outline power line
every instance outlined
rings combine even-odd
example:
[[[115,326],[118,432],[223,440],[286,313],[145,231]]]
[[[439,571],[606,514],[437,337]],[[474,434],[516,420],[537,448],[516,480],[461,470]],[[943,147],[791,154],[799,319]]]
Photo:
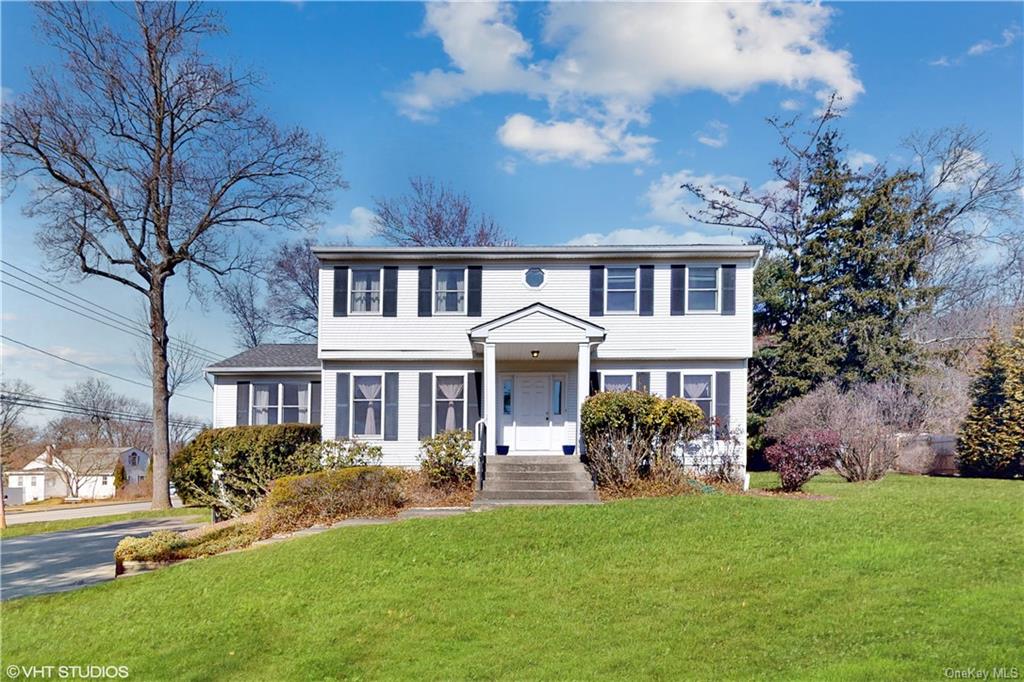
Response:
[[[78,307],[83,303],[96,309],[84,311],[67,307],[43,297],[38,293],[26,290],[8,282],[6,285],[91,320],[109,326],[117,325],[115,329],[136,335],[146,340],[151,340],[151,334],[140,322],[76,294],[61,288],[34,274],[7,261],[0,259],[1,263],[22,273],[55,291],[44,290],[35,282],[26,279],[14,273],[9,272],[5,275],[33,288],[39,292]],[[222,355],[191,342],[178,339],[170,339],[169,344],[189,351],[206,360],[214,362],[222,358]],[[105,319],[97,319],[89,315],[99,316]],[[69,296],[78,301],[70,300]]]
[[[88,370],[114,378],[146,388],[152,388],[152,385],[141,382],[80,363],[20,341],[11,338],[0,334],[0,339],[22,346],[48,356]],[[185,394],[174,394],[174,395],[210,404],[212,404],[212,401]]]
[[[10,392],[6,394],[0,394],[0,402],[6,402],[12,404],[41,409],[48,409],[82,416],[104,418],[142,423],[152,423],[152,416],[143,413],[105,408],[90,409],[86,406],[48,398],[26,393]],[[201,421],[173,417],[168,420],[173,425],[198,429],[204,427],[205,423]]]

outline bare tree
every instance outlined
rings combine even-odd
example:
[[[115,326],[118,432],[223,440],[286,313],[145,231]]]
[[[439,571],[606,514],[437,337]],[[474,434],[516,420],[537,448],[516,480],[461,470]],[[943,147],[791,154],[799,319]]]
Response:
[[[268,298],[268,309],[275,326],[283,330],[297,340],[315,341],[317,337],[319,276],[320,262],[312,251],[313,241],[308,239],[282,245],[272,260],[267,276]]]
[[[260,303],[262,291],[255,277],[249,276],[240,276],[220,284],[218,296],[232,318],[232,330],[237,346],[247,349],[253,348],[270,340],[274,327]]]
[[[29,399],[35,396],[34,389],[26,382],[19,379],[0,381],[0,528],[6,528],[6,519],[3,476],[13,452],[32,441],[35,435],[35,430],[25,422],[25,413],[29,407],[25,399]]]
[[[414,177],[409,180],[411,193],[397,198],[375,198],[375,213],[374,222],[377,236],[391,244],[399,246],[489,246],[514,244],[514,240],[487,214],[477,214],[468,195],[454,191],[450,186],[439,183],[431,178]]]
[[[169,508],[168,479],[168,328],[166,294],[170,278],[183,271],[195,290],[204,273],[216,278],[251,266],[256,248],[273,228],[312,229],[315,216],[329,208],[332,190],[343,186],[336,159],[321,140],[300,128],[281,129],[259,111],[248,93],[257,80],[252,73],[237,73],[208,60],[199,48],[200,38],[223,31],[219,18],[196,3],[136,3],[132,6],[113,4],[109,12],[120,12],[133,30],[122,33],[98,17],[92,4],[39,3],[40,34],[62,55],[65,63],[59,77],[41,69],[31,73],[31,89],[3,105],[2,146],[9,179],[33,175],[36,191],[25,212],[42,220],[37,242],[55,270],[73,270],[114,281],[144,296],[148,304],[153,374],[153,415],[154,509]]]
[[[169,397],[175,395],[179,389],[202,378],[207,361],[195,344],[195,339],[191,334],[181,333],[169,344],[167,356],[167,392]],[[141,338],[132,353],[137,372],[148,379],[153,379],[153,363],[149,343]]]

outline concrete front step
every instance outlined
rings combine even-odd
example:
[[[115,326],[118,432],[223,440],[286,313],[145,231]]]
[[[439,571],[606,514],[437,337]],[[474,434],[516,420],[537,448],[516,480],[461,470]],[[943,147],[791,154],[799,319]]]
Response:
[[[549,463],[580,463],[580,459],[578,455],[568,456],[560,455],[492,455],[484,456],[488,465],[494,464],[511,463],[546,464]]]
[[[521,490],[544,491],[568,491],[589,492],[594,489],[590,481],[557,481],[535,480],[526,481],[518,480],[499,480],[487,478],[485,482],[483,493],[502,491],[516,491]]]
[[[491,481],[521,481],[525,483],[536,481],[573,481],[590,484],[592,480],[589,474],[584,471],[550,472],[514,472],[489,470],[485,477],[485,483]]]
[[[526,463],[503,463],[499,464],[491,463],[486,463],[484,470],[486,475],[492,472],[510,472],[533,473],[556,473],[586,471],[584,467],[580,464],[546,464],[540,463],[536,464]]]
[[[555,501],[597,501],[598,499],[595,491],[591,490],[582,491],[576,490],[571,491],[527,489],[515,490],[489,490],[485,489],[476,496],[475,502],[485,503],[489,502],[546,500]]]

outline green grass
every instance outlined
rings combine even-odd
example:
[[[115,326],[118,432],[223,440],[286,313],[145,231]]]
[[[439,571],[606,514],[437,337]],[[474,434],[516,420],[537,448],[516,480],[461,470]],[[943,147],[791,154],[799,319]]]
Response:
[[[7,539],[36,534],[75,529],[128,520],[171,517],[198,517],[205,521],[209,521],[209,510],[201,508],[177,508],[170,510],[132,512],[121,514],[36,522],[13,525],[5,529],[0,530],[0,539]]]
[[[783,679],[944,679],[945,668],[1024,667],[1021,605],[1024,601],[1024,486],[1021,482],[919,478],[892,475],[879,483],[849,484],[823,476],[808,487],[835,500],[801,500],[759,496],[717,495],[622,502],[591,507],[519,508],[379,526],[340,529],[251,551],[201,560],[75,592],[4,603],[3,664],[127,664],[133,679],[543,679],[707,679],[760,677]],[[82,628],[82,613],[104,613]]]

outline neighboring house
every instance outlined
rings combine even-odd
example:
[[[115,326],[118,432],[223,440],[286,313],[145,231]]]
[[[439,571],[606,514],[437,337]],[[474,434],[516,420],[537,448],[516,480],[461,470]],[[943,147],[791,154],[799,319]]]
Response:
[[[124,465],[127,483],[136,483],[145,480],[149,459],[149,454],[135,448],[102,447],[68,449],[55,456],[50,448],[18,470],[5,472],[9,488],[20,488],[24,502],[36,501],[52,497],[75,497],[85,499],[99,499],[115,497],[116,489],[114,483],[114,473],[118,459]]]
[[[716,435],[722,441],[730,434],[744,447],[746,428],[747,362],[752,353],[752,281],[761,247],[738,245],[687,246],[392,248],[314,247],[321,264],[318,344],[266,345],[207,367],[214,378],[214,426],[292,422],[323,423],[323,438],[352,437],[381,445],[386,465],[416,465],[421,438],[452,428],[472,431],[483,453],[495,454],[497,445],[508,445],[512,454],[560,454],[563,445],[579,445],[578,413],[584,399],[595,391],[631,388],[692,399],[719,426]]]

